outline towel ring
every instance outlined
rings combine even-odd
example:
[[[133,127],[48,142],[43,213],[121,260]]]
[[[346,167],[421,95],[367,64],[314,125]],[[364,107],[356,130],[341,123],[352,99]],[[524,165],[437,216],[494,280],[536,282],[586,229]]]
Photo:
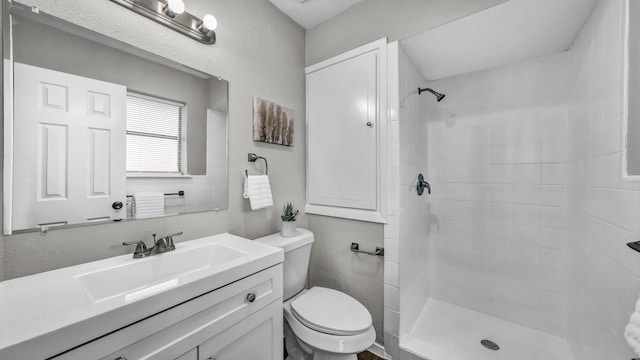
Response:
[[[264,160],[265,164],[265,175],[268,175],[268,163],[266,158],[261,156],[258,156],[254,153],[248,153],[248,162],[254,162],[254,163],[259,159],[260,159]],[[245,170],[245,175],[248,176],[248,170]]]

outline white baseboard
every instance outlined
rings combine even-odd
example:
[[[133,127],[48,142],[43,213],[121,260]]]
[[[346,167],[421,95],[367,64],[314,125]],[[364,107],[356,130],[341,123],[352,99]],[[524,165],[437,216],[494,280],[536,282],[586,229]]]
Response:
[[[383,359],[390,359],[386,353],[383,346],[377,343],[373,343],[367,350],[370,352]]]

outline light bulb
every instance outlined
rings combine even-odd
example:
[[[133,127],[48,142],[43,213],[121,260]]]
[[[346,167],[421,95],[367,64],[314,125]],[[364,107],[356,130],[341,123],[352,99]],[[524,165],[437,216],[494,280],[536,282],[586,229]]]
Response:
[[[183,1],[181,0],[168,0],[167,2],[167,6],[166,10],[167,15],[171,17],[175,17],[177,15],[182,14],[185,10],[185,6]]]
[[[218,24],[217,20],[216,19],[213,15],[208,14],[204,16],[202,20],[202,24],[206,31],[211,31],[216,29]]]

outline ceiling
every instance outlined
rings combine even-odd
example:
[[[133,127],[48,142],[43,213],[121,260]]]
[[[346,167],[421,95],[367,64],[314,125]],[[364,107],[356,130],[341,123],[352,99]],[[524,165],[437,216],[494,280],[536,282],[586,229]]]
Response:
[[[570,47],[593,10],[598,0],[511,0],[501,4],[417,35],[402,41],[403,48],[427,80],[434,80],[557,53],[566,50]]]
[[[427,80],[434,80],[552,54],[567,50],[571,45],[593,10],[598,0],[510,0],[501,4],[422,33],[401,41],[404,49]],[[312,28],[356,4],[362,0],[270,0],[272,3],[306,29]]]
[[[270,0],[274,5],[300,25],[306,29],[312,28],[356,4],[362,0]]]

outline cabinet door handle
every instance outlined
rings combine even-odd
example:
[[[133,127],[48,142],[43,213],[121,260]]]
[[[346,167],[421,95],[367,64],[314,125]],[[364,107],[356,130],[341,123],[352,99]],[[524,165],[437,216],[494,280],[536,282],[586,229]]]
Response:
[[[127,360],[127,358],[121,356],[114,359],[115,360]]]
[[[246,300],[250,303],[254,302],[256,298],[256,294],[254,293],[249,293],[248,295],[247,293]]]
[[[369,121],[366,123],[366,127],[367,126],[372,128],[374,126],[373,122]]]
[[[209,357],[205,360],[216,360],[215,357]]]

